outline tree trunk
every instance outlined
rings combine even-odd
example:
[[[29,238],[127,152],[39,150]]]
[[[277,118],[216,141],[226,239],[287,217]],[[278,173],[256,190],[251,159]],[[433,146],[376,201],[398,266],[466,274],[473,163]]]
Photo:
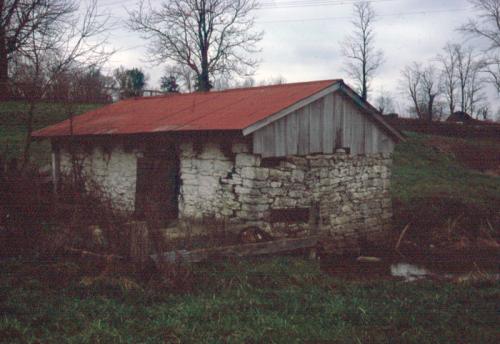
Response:
[[[428,122],[432,122],[433,116],[433,105],[435,97],[434,95],[430,95],[429,93],[429,99],[427,113],[427,118]]]
[[[203,54],[201,66],[202,68],[198,83],[198,91],[202,92],[206,92],[210,91],[211,87],[209,78],[208,65],[208,61],[207,52],[203,53]]]
[[[205,0],[200,3],[201,7],[199,10],[198,36],[200,44],[201,52],[201,72],[198,78],[198,92],[206,92],[210,91],[211,87],[209,77],[209,68],[208,55],[209,43],[207,38],[206,17],[207,12]]]
[[[31,136],[33,129],[33,121],[36,104],[35,101],[31,101],[27,115],[25,126],[26,130],[25,147],[24,145],[23,160],[22,169],[24,169],[27,165],[29,161],[30,157],[30,152],[32,140],[32,136]]]
[[[2,28],[0,28],[0,101],[4,100],[8,100],[10,97],[10,91],[8,75],[8,60],[6,42],[6,38]]]
[[[367,99],[367,83],[366,66],[366,62],[363,62],[362,79],[362,98],[365,102]],[[366,59],[366,57],[363,58]]]

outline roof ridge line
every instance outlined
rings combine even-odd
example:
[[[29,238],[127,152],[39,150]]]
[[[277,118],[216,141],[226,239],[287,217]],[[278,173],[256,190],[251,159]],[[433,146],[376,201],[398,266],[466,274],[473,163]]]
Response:
[[[339,82],[343,82],[343,79],[326,79],[322,80],[318,80],[297,82],[279,84],[267,85],[244,87],[232,88],[221,90],[202,92],[178,93],[168,93],[160,95],[155,96],[137,97],[133,97],[122,100],[122,101],[141,100],[148,100],[155,99],[166,98],[174,96],[181,96],[204,95],[226,93],[245,90],[253,90],[269,88],[274,88],[290,86],[296,86],[308,84],[320,83],[327,82],[334,83]]]

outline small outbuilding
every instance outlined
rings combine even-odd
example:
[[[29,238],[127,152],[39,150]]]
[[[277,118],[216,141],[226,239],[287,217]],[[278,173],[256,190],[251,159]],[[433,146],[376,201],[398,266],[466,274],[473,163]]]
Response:
[[[457,111],[450,115],[446,120],[446,122],[450,122],[462,124],[482,124],[482,122],[478,120],[475,119],[467,113],[462,111]]]
[[[115,207],[137,218],[145,217],[147,206],[152,204],[167,228],[185,223],[196,224],[217,223],[237,232],[246,227],[257,227],[274,237],[297,237],[315,233],[325,235],[337,247],[384,239],[391,226],[392,213],[390,193],[391,157],[395,144],[403,138],[400,133],[385,122],[376,109],[362,99],[341,80],[318,81],[237,89],[205,93],[180,94],[123,100],[35,132],[34,137],[51,139],[53,176],[56,183],[69,171],[76,154],[88,179],[99,185],[109,195]]]

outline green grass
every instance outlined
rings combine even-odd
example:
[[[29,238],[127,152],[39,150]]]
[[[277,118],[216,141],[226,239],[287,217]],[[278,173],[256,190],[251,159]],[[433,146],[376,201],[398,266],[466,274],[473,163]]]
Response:
[[[41,342],[46,343],[154,343],[162,342],[181,343],[294,343],[313,342],[346,343],[397,342],[420,343],[495,343],[500,333],[498,327],[500,319],[497,308],[500,297],[500,284],[491,282],[480,285],[424,282],[410,283],[395,281],[352,282],[333,278],[321,271],[318,263],[295,257],[264,258],[227,263],[217,263],[194,267],[192,275],[192,290],[188,293],[177,293],[157,287],[139,286],[127,290],[124,283],[112,283],[110,279],[89,287],[81,284],[82,273],[77,266],[69,263],[31,264],[16,261],[0,264],[2,276],[0,287],[0,340],[11,343]]]
[[[28,108],[28,104],[21,102],[10,101],[12,102],[0,102],[0,155],[7,160],[11,158],[21,158],[26,138],[26,128],[24,124]],[[56,103],[42,103],[37,105],[34,118],[34,129],[36,130],[61,121],[67,119],[68,115],[64,105]],[[50,146],[46,139],[42,141],[34,143],[32,147],[32,160],[41,166],[50,162]],[[79,114],[92,109],[102,106],[98,104],[78,104],[74,109],[75,114]]]
[[[486,175],[462,166],[453,156],[439,152],[425,143],[430,136],[413,133],[407,133],[408,141],[398,144],[394,153],[393,180],[392,188],[393,196],[407,202],[411,201],[415,196],[430,196],[437,193],[446,194],[475,202],[480,201],[484,206],[494,199],[500,200],[500,178]],[[483,146],[482,141],[476,143],[479,147]],[[500,140],[495,144],[500,147]]]
[[[408,140],[398,144],[394,153],[393,172],[391,190],[394,203],[396,216],[402,215],[396,221],[405,221],[412,218],[416,221],[430,219],[434,217],[446,220],[448,216],[452,217],[465,214],[470,217],[476,217],[478,222],[482,218],[490,218],[492,222],[499,216],[498,207],[500,203],[500,177],[490,176],[468,168],[459,162],[459,158],[450,153],[442,152],[431,145],[430,141],[438,139],[451,146],[456,143],[457,139],[431,136],[407,132]],[[475,140],[459,140],[464,144],[475,147],[480,155],[482,149],[494,147],[500,151],[500,141],[486,141],[474,139]]]

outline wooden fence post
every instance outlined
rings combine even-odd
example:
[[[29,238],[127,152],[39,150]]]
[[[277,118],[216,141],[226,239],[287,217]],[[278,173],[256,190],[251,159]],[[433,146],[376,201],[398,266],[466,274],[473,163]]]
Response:
[[[149,233],[147,224],[143,221],[137,221],[129,223],[130,249],[130,257],[133,263],[139,271],[144,269],[149,259],[150,250]]]

